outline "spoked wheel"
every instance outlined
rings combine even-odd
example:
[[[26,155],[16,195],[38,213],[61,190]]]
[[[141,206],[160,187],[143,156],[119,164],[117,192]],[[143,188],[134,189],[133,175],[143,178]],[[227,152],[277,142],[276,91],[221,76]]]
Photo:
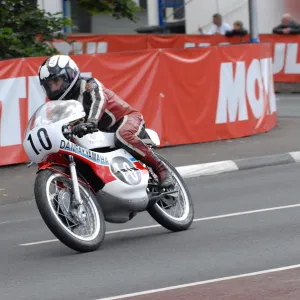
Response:
[[[175,184],[175,190],[179,191],[174,195],[173,194],[169,195],[162,196],[153,206],[148,209],[149,214],[161,225],[166,228],[172,231],[180,231],[188,229],[191,225],[193,221],[194,217],[194,207],[191,195],[184,181],[178,171],[164,158],[156,153],[154,154],[160,158],[172,174]],[[149,186],[148,187],[148,192],[152,193],[156,193],[159,191],[157,183],[157,179],[155,174],[150,174]]]
[[[83,252],[93,251],[100,247],[104,239],[106,230],[104,216],[101,207],[90,190],[86,186],[79,184],[80,193],[83,203],[81,207],[77,207],[73,205],[73,189],[71,179],[60,173],[50,170],[42,170],[37,176],[35,184],[35,195],[37,206],[44,221],[53,234],[64,244],[76,251]]]

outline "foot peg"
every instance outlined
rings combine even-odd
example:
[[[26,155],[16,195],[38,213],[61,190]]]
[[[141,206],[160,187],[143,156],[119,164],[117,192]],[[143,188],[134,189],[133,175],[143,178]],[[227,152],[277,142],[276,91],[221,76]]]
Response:
[[[149,193],[149,200],[148,204],[147,209],[151,207],[156,204],[157,201],[161,198],[165,196],[170,196],[176,198],[178,195],[179,190],[170,190],[172,191],[161,192],[153,193]]]

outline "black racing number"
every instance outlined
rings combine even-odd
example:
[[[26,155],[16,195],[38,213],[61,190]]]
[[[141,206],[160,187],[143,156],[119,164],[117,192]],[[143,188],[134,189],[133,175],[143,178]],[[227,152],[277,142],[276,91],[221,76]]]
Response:
[[[27,140],[31,142],[30,143],[33,149],[37,156],[38,154],[39,156],[39,153],[34,144],[32,138],[31,134],[30,133]]]
[[[47,132],[46,129],[42,128],[38,130],[37,135],[43,148],[46,150],[50,150],[52,148],[52,144],[50,140]],[[45,144],[42,138],[41,133],[42,131],[44,136],[44,137],[47,143],[47,147]]]
[[[142,175],[140,170],[136,168],[134,164],[131,161],[124,157],[114,157],[111,162],[111,170],[114,175],[120,180],[130,185],[137,185],[141,182],[142,178]]]
[[[50,140],[47,132],[45,128],[38,129],[37,136],[41,144],[44,149],[50,151],[52,147],[52,144]],[[33,149],[37,156],[38,154],[39,156],[39,152],[36,148],[33,142],[31,134],[30,134],[27,139],[30,143]],[[43,132],[43,136],[42,134]]]

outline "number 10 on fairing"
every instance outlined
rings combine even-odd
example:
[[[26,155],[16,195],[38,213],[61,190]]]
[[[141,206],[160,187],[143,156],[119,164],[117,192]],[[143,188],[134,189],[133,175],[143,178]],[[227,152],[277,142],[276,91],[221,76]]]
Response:
[[[37,136],[40,142],[42,147],[46,150],[51,150],[52,146],[52,144],[50,140],[47,132],[45,128],[42,128],[37,131]],[[30,143],[32,148],[36,154],[37,155],[39,155],[39,153],[42,150],[38,151],[33,141],[32,136],[30,133],[27,139]]]

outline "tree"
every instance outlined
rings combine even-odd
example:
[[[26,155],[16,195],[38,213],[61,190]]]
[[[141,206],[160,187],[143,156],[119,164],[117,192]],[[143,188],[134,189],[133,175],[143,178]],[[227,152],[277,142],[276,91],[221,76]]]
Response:
[[[51,41],[54,39],[61,39],[66,40],[66,36],[61,31],[64,25],[71,25],[70,20],[61,17],[61,13],[53,14],[47,13],[37,8],[34,4],[32,0],[0,0],[0,58],[5,59],[22,57],[52,55],[57,53],[57,50],[44,43],[44,41]]]
[[[86,10],[91,14],[96,15],[94,14],[105,13],[110,15],[117,19],[126,18],[132,21],[136,22],[139,18],[134,14],[142,9],[136,5],[136,3],[132,0],[78,0],[79,6]]]
[[[34,56],[49,56],[59,53],[56,49],[44,42],[50,42],[55,39],[59,39],[67,41],[66,35],[62,31],[62,27],[67,26],[74,27],[68,18],[64,18],[60,12],[55,14],[47,13],[36,6],[36,1],[30,0],[0,0],[0,59],[5,59]],[[79,6],[92,14],[97,14],[101,12],[112,15],[115,18],[127,18],[133,21],[138,20],[134,13],[139,10],[134,1],[130,0],[78,0]]]

